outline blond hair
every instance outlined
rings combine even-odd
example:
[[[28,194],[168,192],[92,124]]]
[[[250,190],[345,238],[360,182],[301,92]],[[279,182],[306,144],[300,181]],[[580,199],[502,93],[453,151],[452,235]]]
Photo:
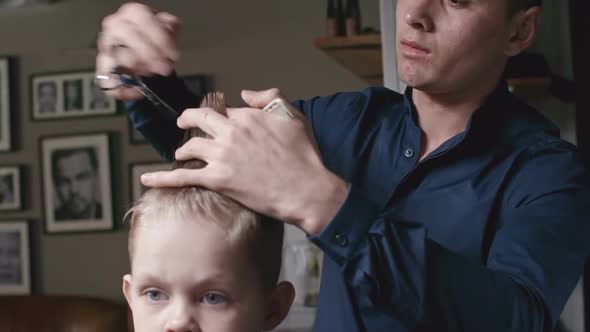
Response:
[[[283,238],[284,228],[282,223],[259,214],[247,208],[235,201],[216,192],[200,187],[183,187],[181,188],[156,188],[148,190],[135,202],[125,215],[124,220],[129,226],[128,250],[132,261],[134,252],[134,241],[138,227],[144,224],[149,216],[159,216],[174,213],[182,219],[188,221],[201,220],[205,222],[213,222],[225,232],[228,244],[237,244],[246,249],[255,269],[260,272],[263,285],[271,287],[277,284],[281,265]],[[210,107],[225,115],[225,103],[222,93],[214,93],[206,96],[201,107]],[[206,162],[199,160],[176,161],[174,168],[185,168],[194,169],[206,167]],[[207,137],[199,128],[186,131],[184,143],[194,137]]]

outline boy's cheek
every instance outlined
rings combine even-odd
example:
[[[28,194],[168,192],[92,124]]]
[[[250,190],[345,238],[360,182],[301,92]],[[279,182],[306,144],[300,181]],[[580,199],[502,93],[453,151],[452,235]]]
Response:
[[[165,323],[163,315],[152,310],[148,309],[144,306],[140,306],[133,311],[133,323],[134,321],[135,332],[159,332],[164,331]]]

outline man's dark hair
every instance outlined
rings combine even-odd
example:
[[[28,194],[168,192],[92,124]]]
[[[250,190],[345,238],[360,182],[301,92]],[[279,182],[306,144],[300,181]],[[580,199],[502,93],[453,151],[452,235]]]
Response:
[[[50,87],[52,91],[50,92],[54,95],[58,94],[57,93],[57,87],[55,83],[53,82],[42,82],[41,84],[40,82],[37,88],[39,92],[45,87]]]
[[[64,158],[80,153],[85,153],[88,155],[89,159],[92,169],[96,171],[98,167],[98,163],[95,150],[91,147],[82,147],[84,148],[66,149],[60,149],[53,152],[51,156],[51,169],[53,180],[56,181],[59,175],[57,171],[57,164],[60,159]]]

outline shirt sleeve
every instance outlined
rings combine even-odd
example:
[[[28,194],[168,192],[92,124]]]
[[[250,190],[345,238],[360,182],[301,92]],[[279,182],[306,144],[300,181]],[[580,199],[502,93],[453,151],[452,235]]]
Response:
[[[412,329],[455,331],[551,331],[582,272],[589,249],[587,238],[589,233],[590,195],[588,188],[588,175],[570,147],[560,143],[550,147],[533,149],[517,168],[506,189],[489,252],[480,265],[454,253],[428,238],[428,231],[423,225],[397,220],[391,215],[382,212],[353,185],[345,202],[333,220],[320,234],[311,238],[340,268],[347,283],[351,286],[361,310],[378,310],[399,319]]]
[[[179,147],[182,140],[184,131],[177,127],[176,123],[178,115],[182,113],[185,109],[199,106],[202,96],[197,96],[190,92],[182,80],[174,73],[169,77],[158,76],[143,79],[146,85],[171,107],[179,113],[176,115],[166,111],[158,109],[149,101],[145,99],[138,101],[126,102],[125,107],[133,127],[139,131],[148,141],[162,157],[171,162],[174,157],[174,151]]]

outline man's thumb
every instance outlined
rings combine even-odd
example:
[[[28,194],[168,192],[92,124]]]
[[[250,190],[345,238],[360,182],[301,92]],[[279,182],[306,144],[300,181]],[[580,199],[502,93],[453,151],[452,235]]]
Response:
[[[249,107],[258,108],[263,108],[267,105],[273,100],[282,97],[281,93],[279,89],[274,88],[272,89],[260,91],[242,90],[241,94],[242,98],[246,103]]]

